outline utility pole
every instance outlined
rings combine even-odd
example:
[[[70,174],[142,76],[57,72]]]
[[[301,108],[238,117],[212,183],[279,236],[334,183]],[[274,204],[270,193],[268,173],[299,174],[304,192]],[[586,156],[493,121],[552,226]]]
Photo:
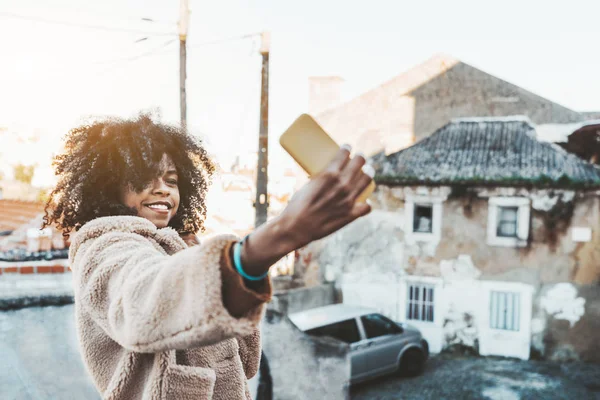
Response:
[[[186,90],[186,86],[187,68],[186,70],[187,56],[186,45],[189,26],[189,21],[190,13],[188,0],[180,0],[180,12],[179,29],[180,51],[180,113],[181,127],[185,129],[187,126],[187,111]]]
[[[268,99],[269,93],[269,66],[270,36],[270,32],[263,32],[261,38],[261,46],[260,51],[262,58],[260,113],[258,148],[257,177],[255,207],[255,227],[258,227],[267,221],[268,205],[268,192],[267,188],[268,184],[268,109],[269,103]]]

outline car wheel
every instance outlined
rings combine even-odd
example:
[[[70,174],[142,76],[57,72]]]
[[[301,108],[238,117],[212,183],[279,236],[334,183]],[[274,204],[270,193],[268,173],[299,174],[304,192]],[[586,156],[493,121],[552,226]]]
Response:
[[[421,374],[424,368],[425,362],[425,356],[420,350],[416,349],[408,349],[402,356],[399,367],[399,372],[401,376],[413,377]]]

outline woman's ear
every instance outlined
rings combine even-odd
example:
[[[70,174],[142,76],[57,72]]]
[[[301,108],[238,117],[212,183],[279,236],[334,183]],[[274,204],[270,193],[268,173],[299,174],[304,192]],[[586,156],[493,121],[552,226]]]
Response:
[[[200,245],[200,242],[195,234],[186,232],[182,233],[180,233],[180,236],[188,246],[189,247],[195,246],[196,245]]]

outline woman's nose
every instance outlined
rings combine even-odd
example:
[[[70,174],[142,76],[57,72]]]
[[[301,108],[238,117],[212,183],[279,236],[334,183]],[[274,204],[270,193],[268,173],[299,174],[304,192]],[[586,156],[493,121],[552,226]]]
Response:
[[[166,183],[161,179],[157,179],[154,183],[153,192],[156,194],[160,194],[165,195],[170,194],[170,189]]]

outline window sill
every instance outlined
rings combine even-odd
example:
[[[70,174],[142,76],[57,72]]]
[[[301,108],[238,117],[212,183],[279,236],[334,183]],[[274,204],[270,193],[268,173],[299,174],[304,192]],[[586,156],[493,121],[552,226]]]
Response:
[[[410,325],[412,325],[418,328],[430,327],[434,327],[438,325],[435,321],[427,321],[410,319],[406,319],[405,322]]]
[[[434,233],[425,233],[411,232],[407,235],[412,241],[417,242],[435,242],[440,240],[439,236]]]
[[[522,239],[514,238],[508,238],[494,237],[492,238],[488,238],[487,244],[490,246],[497,247],[523,248],[527,246],[527,241]]]

